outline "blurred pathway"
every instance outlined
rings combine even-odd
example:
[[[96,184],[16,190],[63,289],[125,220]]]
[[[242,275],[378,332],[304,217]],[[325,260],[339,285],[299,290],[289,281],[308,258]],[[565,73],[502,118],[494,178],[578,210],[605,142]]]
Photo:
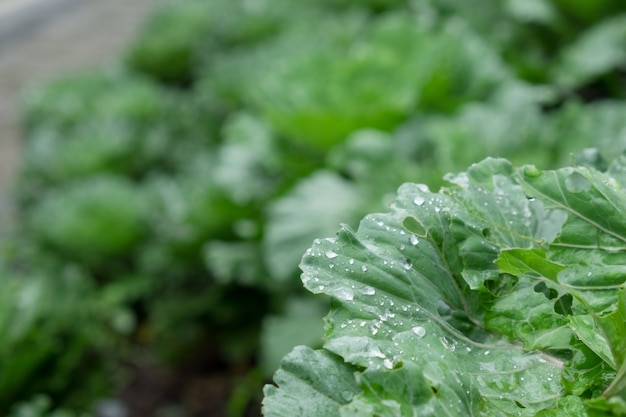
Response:
[[[20,94],[25,87],[83,69],[101,66],[119,59],[124,50],[156,3],[156,0],[0,0],[0,221],[10,213],[10,200],[7,195],[15,178],[20,158],[19,148],[20,134],[19,122],[20,114]]]

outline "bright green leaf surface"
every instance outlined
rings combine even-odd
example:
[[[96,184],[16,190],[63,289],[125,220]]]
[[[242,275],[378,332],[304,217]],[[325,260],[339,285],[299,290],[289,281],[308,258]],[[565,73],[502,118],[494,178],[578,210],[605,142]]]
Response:
[[[560,416],[583,415],[593,406],[568,394],[596,396],[606,389],[607,396],[621,396],[624,343],[623,314],[617,297],[626,275],[620,260],[626,234],[623,219],[626,197],[615,179],[585,167],[546,171],[530,167],[515,169],[505,160],[489,159],[471,167],[466,173],[447,177],[453,185],[434,194],[423,185],[407,184],[401,187],[390,213],[366,216],[356,232],[344,226],[334,238],[319,240],[308,250],[301,263],[303,283],[310,291],[331,296],[324,348],[358,369],[354,378],[360,390],[349,403],[339,407],[341,416],[431,416]]]
[[[263,402],[263,409],[265,417],[291,417],[295,416],[308,417],[320,416],[331,417],[340,417],[339,406],[350,401],[358,391],[356,384],[353,379],[352,368],[344,364],[341,359],[325,351],[317,351],[304,347],[298,347],[283,359],[281,369],[274,377],[278,384],[289,386],[289,389],[279,390],[271,386],[266,386],[264,390],[265,398]]]
[[[556,280],[559,272],[565,268],[563,266],[550,261],[546,257],[545,252],[539,249],[524,250],[516,249],[512,249],[501,252],[497,263],[500,269],[505,272],[515,275],[530,273],[534,273],[552,280]]]

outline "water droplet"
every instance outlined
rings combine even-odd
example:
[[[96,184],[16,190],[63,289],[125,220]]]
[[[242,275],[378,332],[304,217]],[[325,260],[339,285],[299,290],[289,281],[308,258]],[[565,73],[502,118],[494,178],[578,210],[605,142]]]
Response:
[[[384,226],[384,222],[380,221],[378,221],[377,224],[379,227],[383,227]]]
[[[338,255],[337,253],[331,250],[327,250],[325,253],[325,255],[328,259],[332,259],[337,257]]]
[[[362,272],[367,272],[368,270],[367,266],[366,265],[362,265],[361,268]]]
[[[420,196],[416,196],[413,201],[414,204],[418,206],[422,206],[424,204],[425,200],[424,198]]]
[[[416,186],[420,191],[425,192],[430,192],[430,190],[428,186],[424,184],[416,184]]]
[[[417,336],[421,338],[425,336],[426,334],[426,330],[424,327],[420,326],[416,326],[411,329]]]
[[[490,353],[489,349],[488,351],[487,349],[484,353],[485,356],[488,356]]]
[[[352,400],[354,394],[352,391],[344,390],[346,391],[342,391],[341,396],[344,400],[349,402],[350,401]]]
[[[355,260],[353,259],[349,259],[348,263],[351,265],[353,265],[355,262]]]
[[[380,316],[381,321],[388,321],[386,320],[391,319],[395,318],[395,313],[392,312],[388,309],[386,309],[384,313]]]
[[[414,235],[410,235],[409,238],[409,243],[414,246],[418,244],[419,242],[419,241],[418,237]]]
[[[376,291],[375,290],[373,287],[367,286],[363,289],[363,294],[366,295],[374,295]]]
[[[372,346],[365,354],[369,357],[385,358],[385,356],[380,349],[376,346]]]
[[[452,352],[454,352],[456,348],[456,344],[455,343],[444,336],[443,336],[439,338],[439,339],[444,347]]]
[[[388,369],[393,369],[394,364],[393,363],[390,359],[386,358],[383,362],[384,367]]]
[[[400,261],[401,264],[404,270],[410,270],[412,267],[412,263],[409,259],[405,258],[402,258]]]
[[[350,301],[353,300],[354,296],[353,292],[350,289],[346,288],[340,288],[334,292],[334,295],[338,298],[346,301]]]

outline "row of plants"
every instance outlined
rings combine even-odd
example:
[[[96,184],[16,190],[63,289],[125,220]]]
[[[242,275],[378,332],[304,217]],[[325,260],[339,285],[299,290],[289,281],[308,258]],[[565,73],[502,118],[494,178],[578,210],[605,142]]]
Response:
[[[260,368],[267,379],[294,345],[304,344],[322,351],[300,348],[288,356],[276,378],[284,389],[266,388],[266,415],[293,415],[294,407],[303,407],[301,415],[411,415],[431,409],[456,415],[534,415],[542,409],[517,396],[549,373],[556,382],[536,388],[541,399],[560,395],[558,367],[579,371],[566,354],[526,354],[536,350],[568,350],[598,370],[583,388],[566,386],[566,392],[595,398],[620,361],[611,336],[597,346],[580,339],[586,325],[599,326],[618,293],[611,291],[601,309],[584,310],[589,294],[572,293],[553,270],[532,288],[525,280],[531,270],[503,266],[507,256],[522,256],[557,269],[573,268],[568,254],[555,254],[570,217],[600,180],[595,171],[574,171],[594,185],[590,187],[569,171],[554,171],[574,188],[576,202],[554,208],[529,189],[524,176],[499,160],[486,162],[447,183],[442,178],[488,156],[508,158],[514,165],[532,163],[544,170],[574,164],[616,173],[621,165],[607,163],[626,148],[625,64],[626,14],[618,1],[580,1],[536,0],[524,3],[484,0],[479,7],[455,0],[271,1],[184,0],[160,6],[118,64],[32,88],[24,97],[24,160],[14,196],[20,212],[14,235],[2,246],[0,327],[6,336],[0,351],[0,407],[18,416],[89,412],[94,403],[128,383],[124,365],[149,354],[172,367],[201,352],[219,358],[215,367],[237,369],[239,380],[256,388],[234,391],[229,415],[242,415],[247,402],[260,401]],[[532,382],[506,385],[506,400],[491,402],[505,380],[482,382],[475,368],[459,373],[462,385],[447,380],[455,376],[413,358],[442,355],[441,362],[470,360],[477,366],[499,363],[474,359],[487,351],[518,358],[538,373],[509,374]],[[558,343],[526,341],[538,334],[513,326],[506,303],[526,294],[552,312],[515,319],[543,332],[560,334]],[[356,234],[350,231],[366,213],[384,210],[405,181],[446,188],[439,194],[408,186],[401,190],[392,215],[368,216]],[[495,198],[502,189],[503,213],[476,211],[475,182]],[[341,223],[346,224],[336,240],[319,241],[302,261],[307,290],[330,297],[311,297],[299,282],[299,261],[315,239],[333,235]],[[435,252],[452,275],[439,279],[423,264]],[[402,382],[415,377],[446,379],[408,392]],[[446,340],[455,349],[427,349],[410,338]],[[313,364],[320,364],[318,371],[338,377],[320,389]],[[307,371],[309,385],[295,388],[294,369]],[[289,398],[319,399],[319,407],[293,404]],[[426,213],[399,201],[433,202]],[[450,393],[469,407],[449,408]],[[562,395],[566,407],[588,407]],[[523,221],[523,232],[507,226],[508,221]],[[495,258],[507,278],[496,279]],[[402,319],[404,308],[421,308]],[[600,210],[586,220],[610,216]],[[380,299],[356,291],[388,294]],[[468,347],[468,358],[454,356]],[[405,404],[406,391],[417,401]],[[412,239],[426,242],[414,250]],[[325,333],[321,326],[330,305]],[[419,277],[403,279],[404,270]],[[524,348],[509,342],[524,339]]]

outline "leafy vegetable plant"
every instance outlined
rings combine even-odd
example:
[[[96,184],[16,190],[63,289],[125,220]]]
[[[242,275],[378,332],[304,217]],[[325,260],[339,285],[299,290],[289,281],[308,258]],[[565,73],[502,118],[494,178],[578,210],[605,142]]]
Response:
[[[151,353],[160,365],[182,366],[200,350],[214,371],[250,372],[249,381],[259,381],[257,367],[271,372],[296,343],[320,346],[321,317],[327,309],[327,297],[307,297],[298,279],[297,261],[316,237],[332,234],[340,222],[355,226],[363,215],[383,209],[397,185],[415,179],[436,188],[443,173],[457,171],[488,156],[507,158],[513,166],[531,162],[543,168],[567,165],[571,159],[607,170],[604,159],[626,149],[623,70],[624,17],[617,0],[563,2],[559,0],[508,1],[482,0],[481,7],[459,0],[183,0],[161,5],[117,66],[70,77],[35,88],[24,96],[24,160],[16,191],[18,215],[9,253],[0,256],[11,267],[0,277],[0,333],[5,336],[0,353],[0,409],[86,412],[107,389],[125,383],[111,370]],[[572,212],[530,192],[531,181],[502,161],[492,160],[450,180],[453,185],[436,194],[406,185],[392,214],[369,217],[355,234],[346,226],[337,240],[317,243],[303,263],[308,289],[333,297],[325,350],[298,349],[285,363],[279,382],[306,356],[332,386],[317,404],[337,413],[375,414],[385,407],[407,414],[429,408],[460,414],[534,413],[546,407],[589,407],[615,376],[622,362],[605,319],[613,314],[617,289],[574,291],[565,280],[576,254],[577,267],[601,270],[619,257],[573,245],[566,237]],[[297,415],[283,397],[293,387],[281,383],[282,388],[267,397],[265,413]],[[589,191],[575,175],[562,187],[580,200],[566,202],[579,210]],[[532,282],[518,259],[543,265]],[[604,345],[593,344],[593,326],[604,329]],[[586,218],[609,218],[595,202]],[[617,162],[608,174],[620,180]],[[459,412],[451,401],[461,399]],[[532,379],[543,378],[539,389]]]
[[[321,351],[299,346],[285,357],[274,379],[278,385],[265,387],[264,414],[269,417],[290,416],[599,416],[624,415],[626,408],[626,307],[624,258],[626,194],[622,187],[626,178],[626,157],[616,159],[605,173],[583,166],[544,172],[531,165],[517,168],[504,159],[488,159],[457,175],[447,175],[448,186],[435,193],[423,185],[408,183],[401,187],[389,213],[366,215],[356,232],[344,226],[334,238],[317,240],[302,259],[302,279],[309,292],[331,296],[331,308],[326,320],[325,344]]]

